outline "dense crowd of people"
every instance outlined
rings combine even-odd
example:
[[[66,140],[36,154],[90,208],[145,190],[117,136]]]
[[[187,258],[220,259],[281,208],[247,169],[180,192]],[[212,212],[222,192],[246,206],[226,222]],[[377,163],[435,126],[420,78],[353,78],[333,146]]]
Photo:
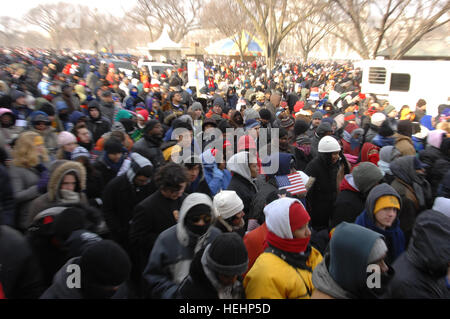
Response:
[[[268,70],[262,61],[205,60],[205,83],[190,87],[186,63],[152,73],[144,66],[130,76],[93,55],[69,54],[30,49],[0,51],[0,299],[90,299],[94,298],[211,299],[260,299],[450,298],[450,105],[439,105],[437,117],[427,114],[427,101],[421,98],[416,105],[396,105],[361,92],[361,71],[349,63],[278,63],[274,70]],[[79,284],[69,285],[74,267],[80,268]],[[373,274],[380,277],[378,286],[367,283]]]

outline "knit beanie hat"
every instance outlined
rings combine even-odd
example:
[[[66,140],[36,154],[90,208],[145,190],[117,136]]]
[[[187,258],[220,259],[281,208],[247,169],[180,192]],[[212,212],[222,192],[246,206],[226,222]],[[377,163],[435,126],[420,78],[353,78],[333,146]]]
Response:
[[[241,275],[247,271],[248,265],[248,255],[246,247],[241,237],[236,233],[230,232],[228,233],[224,233],[216,237],[212,243],[207,246],[202,257],[202,262],[206,262],[206,265],[213,271],[218,274],[229,276]]]
[[[316,111],[312,116],[312,120],[317,119],[322,119],[323,117],[323,116],[322,112],[318,111]]]
[[[245,122],[245,130],[248,130],[254,128],[258,126],[260,126],[260,122],[258,122],[258,121],[254,119],[251,119]]]
[[[191,105],[191,109],[194,111],[199,110],[203,111],[203,107],[201,103],[199,102],[195,102]]]
[[[292,233],[293,233],[298,229],[302,227],[310,221],[310,216],[303,205],[299,202],[295,202],[290,206],[289,211],[289,217],[290,225]]]
[[[61,146],[59,147],[73,143],[77,143],[76,137],[71,133],[66,131],[63,131],[59,133],[57,138],[58,146]]]
[[[254,109],[246,109],[244,112],[244,122],[246,122],[251,119],[255,119],[256,120],[260,118],[259,112],[258,112]]]
[[[114,137],[110,137],[104,144],[104,151],[108,154],[112,154],[123,153],[123,146],[121,142],[115,138]]]
[[[55,114],[55,110],[53,106],[49,103],[48,102],[43,104],[42,105],[39,110],[45,113],[49,116],[54,116]]]
[[[259,112],[260,118],[265,120],[270,121],[272,119],[272,115],[270,111],[268,109],[262,108],[264,109],[260,109]]]
[[[56,237],[62,240],[66,240],[70,235],[73,231],[84,228],[84,221],[83,214],[84,212],[80,209],[75,207],[71,207],[66,209],[56,216],[54,222],[53,227],[54,233]]]
[[[383,112],[387,115],[390,115],[388,114],[395,110],[395,107],[392,105],[388,105],[388,106],[384,108]]]
[[[407,120],[399,120],[397,126],[397,132],[402,135],[404,135],[410,137],[412,136],[412,125],[411,121]]]
[[[280,127],[279,130],[279,138],[284,138],[282,137],[288,136],[288,131],[282,127]]]
[[[377,262],[385,256],[388,251],[388,249],[384,240],[380,237],[381,238],[377,238],[369,254],[367,264],[371,264]]]
[[[90,154],[88,150],[85,148],[81,146],[79,146],[75,148],[73,152],[72,150],[71,156],[71,160],[75,160],[80,157],[85,157],[90,158]]]
[[[219,97],[215,99],[214,98],[213,105],[214,106],[220,106],[223,110],[225,105],[225,104],[224,100],[220,97]]]
[[[379,131],[378,132],[380,136],[385,137],[389,137],[393,135],[394,133],[394,132],[391,127],[388,120],[385,120],[380,127]]]
[[[401,156],[401,154],[399,150],[393,146],[392,145],[388,145],[381,148],[379,153],[380,159],[380,160],[385,162],[388,163],[392,162],[392,161]]]
[[[427,143],[436,148],[440,149],[443,138],[446,134],[446,131],[439,129],[435,129],[437,130],[430,131],[427,138]]]
[[[243,202],[236,192],[232,190],[223,190],[214,196],[213,202],[213,206],[217,216],[221,216],[225,220],[235,215],[243,210],[244,206]]]
[[[280,126],[283,128],[287,128],[295,124],[293,118],[290,116],[283,118],[280,122]]]
[[[126,252],[116,243],[110,240],[103,240],[96,243],[85,250],[81,256],[80,266],[85,282],[93,283],[106,286],[116,286],[121,284],[127,280],[129,276],[131,268],[130,260]]]
[[[380,169],[374,164],[370,162],[362,162],[357,166],[353,169],[352,174],[356,186],[361,193],[367,193],[376,185],[382,180],[384,175]]]
[[[386,118],[386,115],[380,112],[377,112],[371,116],[371,124],[375,125],[376,126],[380,127]]]
[[[395,208],[399,210],[400,210],[400,203],[397,197],[392,195],[386,195],[378,198],[375,204],[373,212],[376,214],[381,210],[387,208]]]
[[[296,136],[303,134],[308,130],[309,126],[307,122],[301,119],[297,119],[295,122],[294,127],[294,132]]]

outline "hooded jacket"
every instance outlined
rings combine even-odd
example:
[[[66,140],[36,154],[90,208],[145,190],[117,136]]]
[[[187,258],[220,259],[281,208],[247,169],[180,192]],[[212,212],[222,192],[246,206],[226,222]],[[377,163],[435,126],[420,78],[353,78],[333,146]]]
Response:
[[[411,137],[403,135],[397,133],[393,136],[396,138],[395,147],[400,151],[403,156],[412,155],[416,155],[416,151]]]
[[[430,299],[450,299],[450,290],[446,281],[448,262],[450,259],[450,218],[434,210],[428,210],[421,213],[416,221],[410,243],[406,252],[393,264],[396,274],[389,286],[387,293],[383,296],[387,298]]]
[[[414,168],[414,156],[403,156],[390,163],[390,167],[395,178],[391,185],[398,193],[401,196],[403,203],[400,213],[400,225],[405,234],[407,241],[409,241],[416,216],[422,211],[431,207],[432,203],[432,193],[430,185],[424,176],[417,174]]]
[[[86,171],[84,167],[81,163],[72,161],[62,160],[54,162],[54,163],[50,170],[50,177],[47,188],[47,193],[44,194],[35,199],[31,204],[28,213],[26,227],[31,225],[35,216],[49,207],[64,203],[64,200],[61,196],[60,191],[60,187],[64,177],[67,173],[74,172],[77,176],[77,184],[75,192],[79,193],[79,202],[86,204],[88,204],[87,198],[83,191],[86,189]]]
[[[232,173],[232,177],[230,182],[226,190],[234,190],[244,203],[244,216],[245,224],[244,228],[247,228],[248,219],[252,202],[256,195],[258,191],[258,189],[251,176],[249,165],[249,153],[245,151],[242,151],[232,156],[228,161],[227,166],[228,170]]]
[[[365,203],[365,209],[356,219],[354,223],[372,230],[384,236],[385,241],[388,248],[388,252],[387,259],[388,263],[391,263],[402,254],[405,249],[405,237],[403,232],[400,227],[400,222],[398,214],[391,227],[384,229],[384,230],[375,225],[375,218],[374,211],[375,205],[378,199],[383,196],[395,196],[399,201],[401,208],[402,204],[402,200],[398,193],[393,188],[387,184],[383,183],[374,187],[370,192]]]
[[[143,275],[152,290],[152,296],[155,298],[167,299],[176,297],[178,287],[185,277],[189,275],[190,266],[195,254],[196,253],[214,240],[221,232],[215,228],[211,227],[215,219],[214,211],[211,199],[207,195],[199,193],[193,193],[186,197],[181,207],[177,224],[164,231],[158,236],[145,268]],[[185,219],[188,212],[192,207],[200,204],[204,204],[211,208],[211,225],[203,236],[198,236],[189,231],[185,225]]]
[[[89,119],[87,122],[87,127],[92,134],[92,139],[94,143],[98,141],[102,136],[104,134],[110,131],[111,127],[111,123],[104,117],[102,115],[100,107],[98,104],[93,104],[88,106],[88,112],[93,108],[97,109],[99,113],[99,117],[96,119],[92,118],[89,114]]]
[[[337,227],[330,242],[330,250],[325,256],[324,260],[313,270],[312,281],[316,289],[312,295],[312,299],[346,299],[369,298],[375,298],[375,296],[367,287],[367,268],[369,256],[373,246],[378,238],[382,238],[382,235],[357,225],[344,222]]]
[[[114,240],[120,244],[127,250],[129,228],[129,223],[132,219],[135,206],[156,191],[156,187],[152,181],[142,187],[136,187],[134,183],[134,179],[138,170],[147,166],[152,166],[151,162],[137,153],[132,153],[130,156],[132,160],[130,168],[126,174],[116,177],[107,185],[103,193],[102,202],[102,211],[107,225]]]

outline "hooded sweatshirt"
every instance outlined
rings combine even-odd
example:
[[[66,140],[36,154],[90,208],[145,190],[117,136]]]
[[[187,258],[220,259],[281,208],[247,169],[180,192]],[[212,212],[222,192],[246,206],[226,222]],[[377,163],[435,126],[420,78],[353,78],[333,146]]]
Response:
[[[157,239],[150,255],[147,266],[145,268],[143,275],[152,290],[152,296],[155,298],[167,299],[176,297],[177,290],[180,284],[189,273],[190,265],[196,253],[214,240],[221,232],[217,229],[213,227],[209,227],[205,234],[201,236],[196,235],[187,229],[185,225],[185,219],[189,210],[194,206],[202,204],[211,208],[211,226],[214,222],[215,218],[212,202],[209,196],[201,193],[193,193],[186,197],[180,209],[179,216],[177,224],[171,227],[160,234]]]
[[[387,261],[390,263],[394,261],[405,249],[405,237],[403,232],[400,228],[400,223],[398,215],[391,227],[384,229],[379,228],[375,223],[375,216],[374,211],[375,205],[378,199],[383,196],[395,196],[402,207],[402,201],[400,196],[389,184],[384,183],[374,187],[370,192],[367,198],[364,211],[359,215],[355,221],[355,223],[372,230],[384,236],[388,250]]]
[[[383,236],[371,230],[354,224],[343,222],[336,229],[330,242],[330,250],[323,261],[313,270],[312,281],[316,289],[332,298],[341,299],[374,298],[375,296],[367,287],[367,268],[369,256],[376,240],[383,237]],[[313,298],[318,295],[314,293]]]

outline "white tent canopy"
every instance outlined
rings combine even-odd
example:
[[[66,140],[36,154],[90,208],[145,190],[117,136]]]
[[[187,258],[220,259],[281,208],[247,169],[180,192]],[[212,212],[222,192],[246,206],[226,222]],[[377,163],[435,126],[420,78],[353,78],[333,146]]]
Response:
[[[165,24],[162,33],[159,38],[155,41],[147,44],[147,49],[153,51],[178,50],[182,51],[182,45],[179,43],[177,43],[170,39],[169,32],[169,27]]]

